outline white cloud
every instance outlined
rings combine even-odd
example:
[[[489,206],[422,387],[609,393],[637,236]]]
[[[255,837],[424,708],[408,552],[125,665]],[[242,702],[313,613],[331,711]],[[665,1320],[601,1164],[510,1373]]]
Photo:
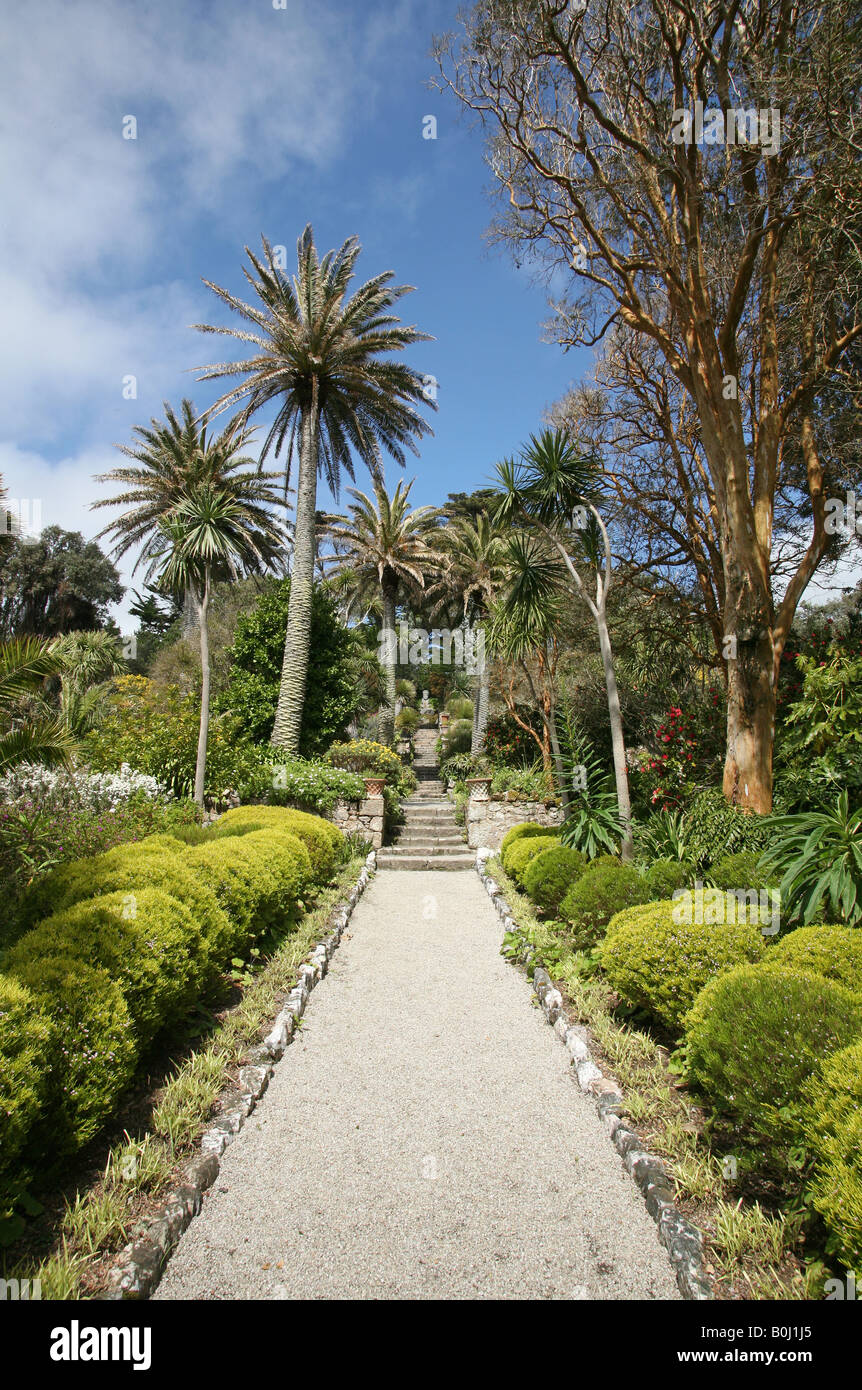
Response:
[[[358,107],[376,98],[379,51],[409,25],[414,6],[404,0],[393,17],[376,8],[348,19],[332,5],[289,2],[286,11],[267,3],[130,4],[125,0],[85,0],[72,6],[49,2],[4,7],[0,30],[5,62],[0,127],[0,178],[7,193],[0,230],[0,301],[4,306],[4,332],[0,347],[0,378],[11,407],[5,422],[21,439],[40,446],[74,434],[89,441],[102,438],[116,380],[140,364],[148,415],[166,394],[175,397],[178,374],[200,360],[200,339],[183,331],[213,309],[211,299],[195,278],[194,288],[162,283],[166,258],[202,236],[201,227],[242,242],[261,230],[248,219],[261,183],[286,180],[295,168],[318,169],[338,158]],[[137,140],[123,140],[122,121],[129,114],[137,119]]]

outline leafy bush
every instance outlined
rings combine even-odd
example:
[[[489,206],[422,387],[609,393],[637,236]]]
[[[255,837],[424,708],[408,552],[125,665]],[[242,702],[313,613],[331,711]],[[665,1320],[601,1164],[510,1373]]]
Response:
[[[308,852],[315,877],[318,882],[325,882],[344,855],[344,838],[340,830],[330,822],[299,810],[261,806],[244,806],[227,812],[218,819],[217,828],[220,834],[232,834],[240,830],[244,833],[255,829],[269,829],[294,835],[304,844]]]
[[[472,721],[474,716],[474,707],[473,702],[470,698],[454,695],[448,701],[446,707],[451,719],[455,721]]]
[[[396,696],[405,701],[407,706],[413,706],[417,704],[418,696],[417,688],[414,682],[405,678],[399,678],[396,682]]]
[[[151,887],[138,887],[134,893],[116,892],[84,900],[45,919],[9,952],[5,966],[14,976],[28,965],[50,960],[57,954],[103,968],[121,989],[143,1050],[163,1027],[174,1023],[188,1009],[201,983],[202,933],[185,906],[170,894]]]
[[[569,732],[570,749],[566,759],[568,774],[571,785],[569,805],[561,835],[564,843],[584,853],[589,860],[604,852],[617,853],[623,833],[615,784],[586,737],[572,726]]]
[[[484,745],[486,754],[493,762],[513,766],[531,765],[535,760],[537,752],[536,740],[519,725],[509,712],[490,716],[487,722]],[[534,711],[525,707],[518,710],[521,717],[539,733],[541,729],[541,722]]]
[[[682,811],[664,809],[654,813],[643,823],[635,823],[633,827],[635,848],[638,859],[648,863],[655,860],[670,860],[688,865],[690,856]]]
[[[764,870],[782,874],[780,888],[783,908],[808,924],[826,910],[833,920],[843,920],[850,926],[862,926],[862,807],[851,812],[847,792],[841,792],[833,810],[773,818],[774,842],[761,859]]]
[[[499,766],[494,768],[492,773],[491,796],[508,795],[517,799],[547,802],[556,796],[549,792],[548,782],[540,759],[530,766],[524,767],[515,767]]]
[[[250,828],[248,833],[239,837],[225,836],[209,844],[190,849],[187,856],[189,866],[213,893],[231,923],[232,931],[228,959],[240,952],[271,927],[278,927],[312,881],[312,871],[307,849],[297,838],[285,831]]]
[[[862,1279],[862,1040],[835,1053],[823,1063],[820,1076],[813,1078],[805,1088],[802,1118],[803,1131],[814,1155],[814,1172],[808,1187],[810,1199],[823,1218],[830,1232],[829,1249],[849,1269],[854,1271],[858,1280]]]
[[[242,740],[265,744],[272,732],[281,679],[291,579],[284,579],[262,594],[253,608],[239,617],[230,654],[231,668],[228,684],[218,703],[219,710],[232,712]],[[299,750],[303,757],[321,756],[333,739],[341,738],[352,719],[364,704],[364,692],[357,668],[354,636],[340,623],[334,601],[325,588],[315,584],[312,596],[311,627],[308,673],[302,719]]]
[[[237,790],[243,803],[285,805],[297,804],[311,813],[324,813],[332,810],[338,800],[356,800],[364,798],[364,783],[358,774],[335,767],[327,762],[284,757],[278,749],[270,747],[261,751],[261,763],[257,773],[248,775],[238,786]]]
[[[471,720],[465,719],[455,721],[450,724],[444,735],[444,740],[446,751],[446,756],[462,753],[467,753],[471,750],[473,730]]]
[[[686,886],[691,882],[692,876],[690,869],[683,863],[674,859],[657,859],[646,871],[644,877],[650,900],[670,899],[675,891]]]
[[[490,775],[491,768],[487,758],[483,755],[474,756],[468,752],[455,754],[442,760],[439,766],[439,774],[442,781],[447,784],[451,781],[461,786],[465,783],[467,778],[482,775]]]
[[[708,885],[716,887],[725,891],[747,889],[759,891],[777,886],[777,876],[768,874],[760,864],[760,854],[749,850],[744,850],[720,858],[706,874],[705,881]]]
[[[741,965],[706,985],[686,1018],[686,1059],[689,1078],[718,1112],[731,1117],[747,1136],[770,1151],[786,1166],[787,1151],[800,1137],[800,1111],[804,1084],[824,1058],[855,1041],[862,1032],[862,997],[815,973],[762,965]]]
[[[118,893],[135,895],[141,889],[156,888],[180,901],[191,913],[189,930],[197,940],[192,954],[201,962],[200,982],[206,977],[208,957],[218,964],[225,958],[226,944],[232,936],[231,928],[213,896],[190,870],[183,845],[171,837],[155,836],[134,845],[120,846],[102,855],[63,865],[36,884],[25,896],[20,906],[17,922],[19,936],[45,918],[96,895]]]
[[[761,851],[769,844],[772,828],[771,818],[741,811],[728,803],[719,789],[710,788],[696,796],[690,807],[683,815],[683,827],[687,856],[700,872],[723,857],[743,850]]]
[[[528,864],[523,876],[524,890],[540,910],[549,916],[556,916],[562,901],[573,884],[587,868],[587,860],[579,851],[560,845],[542,851]]]
[[[42,1112],[30,1135],[42,1155],[68,1153],[88,1142],[95,1135],[131,1079],[137,1059],[135,1034],[121,989],[104,970],[92,967],[77,958],[58,954],[51,958],[37,957],[22,963],[15,975],[18,982],[31,991],[51,1022],[49,1068]]]
[[[710,925],[674,922],[673,915],[676,905],[672,900],[650,904],[625,923],[619,920],[628,916],[625,912],[614,918],[615,928],[608,932],[598,951],[600,963],[611,985],[629,1002],[644,1008],[663,1025],[676,1032],[701,990],[713,978],[740,964],[758,962],[764,954],[763,938],[757,928],[744,925]]]
[[[571,924],[574,947],[583,950],[591,950],[599,940],[612,917],[625,908],[647,900],[649,893],[646,883],[637,870],[612,859],[603,857],[593,863],[568,892],[562,901],[560,910],[562,918]]]
[[[415,733],[420,723],[420,716],[418,710],[406,705],[397,715],[395,721],[395,728],[405,737],[409,737]]]
[[[49,1019],[39,1008],[36,997],[13,977],[4,975],[0,979],[0,1215],[15,1186],[15,1162],[39,1114],[48,1077],[48,1067],[51,1050],[51,1027]]]
[[[769,960],[784,967],[813,972],[862,994],[862,934],[859,930],[837,925],[819,925],[799,928],[778,939],[770,951]]]
[[[531,860],[537,856],[542,850],[559,846],[559,838],[546,830],[541,836],[524,835],[512,843],[502,854],[503,869],[521,886],[523,879],[523,874]]]
[[[363,777],[374,776],[383,777],[389,785],[397,786],[403,773],[403,766],[398,755],[384,744],[370,740],[355,740],[350,742],[333,744],[326,753],[325,758],[332,766],[350,771]]]
[[[549,828],[534,822],[522,822],[509,829],[504,835],[501,842],[501,857],[505,868],[505,856],[510,847],[518,840],[524,837],[549,834]]]

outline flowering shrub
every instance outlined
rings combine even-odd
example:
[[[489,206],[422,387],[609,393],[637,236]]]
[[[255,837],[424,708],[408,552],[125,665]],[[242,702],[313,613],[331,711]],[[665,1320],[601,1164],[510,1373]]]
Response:
[[[395,752],[383,744],[364,739],[332,745],[326,754],[326,761],[335,767],[350,771],[364,776],[376,775],[384,778],[389,785],[397,785],[403,771],[401,760]]]
[[[154,776],[134,770],[124,762],[117,773],[89,773],[85,771],[55,770],[39,765],[22,765],[0,779],[0,798],[12,804],[46,807],[76,807],[94,812],[111,811],[139,796],[151,801],[173,799],[173,792],[161,785]]]
[[[537,753],[537,746],[535,741],[517,722],[508,712],[507,713],[490,717],[486,727],[484,748],[487,755],[492,761],[510,766],[520,766],[533,763]],[[520,710],[521,717],[539,730],[538,718],[533,711]]]
[[[715,689],[709,695],[707,704],[685,711],[680,706],[671,706],[661,724],[656,728],[651,746],[641,746],[629,752],[627,759],[635,784],[636,795],[651,808],[669,810],[684,806],[698,787],[715,780],[721,767],[721,735],[724,724],[721,692]]]

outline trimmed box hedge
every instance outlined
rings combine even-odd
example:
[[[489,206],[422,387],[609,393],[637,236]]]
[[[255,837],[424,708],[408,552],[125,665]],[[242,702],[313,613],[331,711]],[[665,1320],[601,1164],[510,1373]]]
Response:
[[[800,1142],[803,1088],[823,1060],[862,1037],[862,997],[811,971],[763,963],[737,967],[708,984],[700,994],[686,1019],[686,1052],[688,1077],[717,1111],[733,1119],[742,1135],[772,1153],[780,1167],[785,1164],[788,1147]]]
[[[617,914],[598,950],[598,958],[610,984],[630,1003],[642,1007],[654,1018],[672,1031],[680,1031],[685,1017],[706,983],[738,965],[760,961],[766,949],[759,929],[745,925],[710,925],[674,922],[675,901],[663,901]]]

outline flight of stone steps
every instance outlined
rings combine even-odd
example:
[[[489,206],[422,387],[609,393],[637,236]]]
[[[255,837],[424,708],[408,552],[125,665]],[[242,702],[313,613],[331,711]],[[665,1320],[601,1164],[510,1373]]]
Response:
[[[438,776],[436,750],[437,730],[420,728],[416,731],[414,767],[418,782],[417,790],[404,804],[405,822],[396,844],[378,850],[377,869],[420,870],[435,869],[452,871],[472,868],[474,860],[454,819],[454,809]]]

